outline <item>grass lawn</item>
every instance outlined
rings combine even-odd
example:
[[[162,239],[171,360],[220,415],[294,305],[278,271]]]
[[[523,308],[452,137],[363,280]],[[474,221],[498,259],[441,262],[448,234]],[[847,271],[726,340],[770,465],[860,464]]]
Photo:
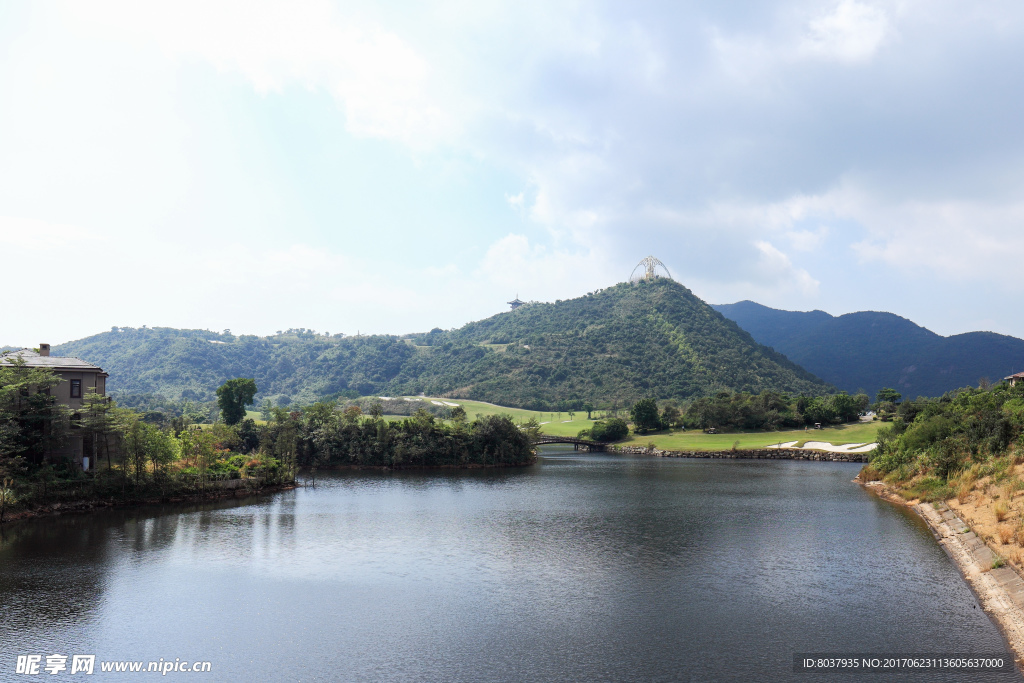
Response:
[[[705,434],[699,430],[680,431],[669,434],[631,435],[622,445],[645,445],[653,442],[657,448],[667,450],[692,451],[707,450],[730,450],[735,442],[739,442],[737,448],[742,449],[760,448],[786,442],[797,441],[799,446],[806,441],[819,441],[839,445],[851,443],[869,443],[875,441],[878,430],[884,424],[880,422],[871,422],[836,426],[818,430],[799,430],[771,432],[746,432],[715,434]]]
[[[517,422],[523,422],[533,418],[542,424],[542,432],[552,435],[561,436],[576,436],[579,431],[589,428],[592,424],[585,411],[576,411],[572,422],[567,412],[547,412],[533,411],[499,406],[483,402],[459,399],[432,399],[428,397],[424,401],[436,400],[457,403],[465,409],[469,419],[473,420],[478,415],[482,416],[497,415],[509,415]],[[596,419],[604,416],[604,411],[593,411],[592,416]]]
[[[822,430],[797,430],[773,432],[747,432],[716,434],[705,434],[699,430],[678,431],[645,435],[632,435],[620,445],[645,445],[652,443],[659,449],[684,451],[691,450],[730,450],[736,441],[740,449],[761,448],[783,442],[798,441],[800,446],[806,441],[820,441],[838,445],[853,443],[869,443],[874,441],[882,422],[871,422],[830,427]],[[443,401],[458,404],[464,408],[470,421],[478,416],[507,415],[517,422],[523,422],[533,418],[542,423],[541,432],[554,436],[576,436],[581,430],[591,428],[593,421],[587,419],[586,411],[577,411],[571,421],[568,413],[530,411],[471,400],[424,397],[423,401],[429,405],[431,400]],[[251,410],[246,415],[261,424],[260,412]],[[605,411],[593,411],[594,419],[606,418]],[[387,420],[403,420],[405,416],[384,415]]]

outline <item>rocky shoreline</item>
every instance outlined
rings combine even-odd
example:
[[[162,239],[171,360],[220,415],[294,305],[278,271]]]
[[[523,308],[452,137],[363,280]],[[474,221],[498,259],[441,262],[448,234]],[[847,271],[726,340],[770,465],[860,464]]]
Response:
[[[678,458],[733,459],[801,460],[844,462],[868,462],[868,453],[832,452],[782,448],[716,451],[673,451],[650,448],[632,447],[624,446],[608,450],[622,454],[653,455],[657,457]]]

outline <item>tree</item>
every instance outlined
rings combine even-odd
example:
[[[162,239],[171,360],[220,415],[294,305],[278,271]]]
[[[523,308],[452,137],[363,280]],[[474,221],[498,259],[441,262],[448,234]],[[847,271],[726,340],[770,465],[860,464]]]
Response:
[[[194,428],[182,432],[178,439],[181,455],[191,466],[196,468],[203,491],[205,491],[208,471],[216,456],[215,445],[216,438],[212,431],[205,431],[198,428]]]
[[[591,415],[595,408],[590,402],[588,402],[583,404],[582,408],[587,412],[587,418],[588,420],[592,419]]]
[[[90,438],[91,450],[83,455],[90,457],[90,467],[98,466],[101,442],[107,461],[107,470],[111,470],[111,450],[110,445],[111,436],[116,433],[114,415],[112,414],[113,404],[108,398],[92,390],[88,390],[83,399],[81,427]]]
[[[344,409],[342,417],[344,423],[348,425],[355,425],[362,414],[361,408],[357,405],[350,405]]]
[[[840,421],[849,422],[856,420],[860,411],[860,404],[856,397],[851,397],[844,391],[829,397],[828,401],[830,409]]]
[[[536,418],[531,418],[523,424],[522,427],[523,432],[528,436],[531,444],[535,444],[539,440],[540,434],[540,425]]]
[[[901,400],[902,396],[899,392],[891,388],[883,388],[876,393],[876,403],[880,403],[887,402],[895,404]]]
[[[219,407],[225,423],[229,425],[234,425],[241,421],[246,415],[246,406],[253,404],[255,395],[258,390],[254,379],[238,378],[226,381],[216,392]]]
[[[24,456],[27,461],[33,464],[40,464],[46,452],[61,445],[66,437],[69,412],[66,406],[57,402],[50,390],[62,380],[49,368],[29,368],[20,356],[5,358],[4,364],[0,366],[0,457]]]
[[[830,399],[824,399],[820,397],[813,397],[808,402],[804,412],[805,420],[810,424],[818,423],[825,424],[834,422],[838,419],[838,415]]]
[[[7,478],[0,483],[0,524],[3,523],[7,505],[13,505],[17,500],[13,488],[13,479]]]
[[[636,402],[630,410],[630,416],[637,431],[642,432],[659,429],[663,428],[656,401],[652,398],[647,398]]]
[[[454,424],[460,425],[464,425],[468,418],[465,409],[461,406],[453,406],[450,412],[450,418]]]
[[[601,420],[595,421],[589,432],[590,438],[595,441],[602,442],[616,441],[625,438],[628,434],[628,427],[625,421],[619,418],[611,418],[606,420]]]
[[[667,405],[662,412],[661,420],[663,424],[668,427],[673,427],[678,425],[682,419],[682,415],[678,408],[672,405]]]

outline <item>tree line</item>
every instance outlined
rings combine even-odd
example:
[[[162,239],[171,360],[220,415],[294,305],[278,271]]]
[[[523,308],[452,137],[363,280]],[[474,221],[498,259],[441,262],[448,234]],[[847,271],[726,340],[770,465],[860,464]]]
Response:
[[[699,398],[684,404],[668,401],[660,403],[651,397],[634,403],[629,409],[629,416],[637,434],[675,428],[726,431],[766,431],[797,428],[818,423],[825,425],[855,421],[871,406],[870,398],[864,394],[849,395],[844,392],[823,396],[790,395],[772,391],[756,393],[722,391],[712,396]],[[594,439],[596,425],[586,432]],[[603,433],[604,423],[597,432]],[[602,421],[610,424],[611,420]]]
[[[222,419],[209,425],[195,425],[187,414],[153,419],[95,393],[87,393],[74,414],[48,391],[62,380],[48,369],[29,368],[18,358],[0,367],[0,510],[64,500],[165,497],[205,492],[222,486],[222,480],[243,479],[246,486],[259,487],[293,482],[298,468],[337,465],[412,467],[510,466],[533,462],[531,431],[518,428],[508,417],[495,416],[469,421],[461,408],[454,410],[446,423],[424,409],[401,421],[384,421],[378,405],[365,414],[358,406],[343,407],[334,402],[319,402],[298,411],[272,407],[268,422],[262,425],[244,417],[257,389],[252,379],[230,380],[217,393]],[[53,456],[74,435],[80,435],[90,462],[89,472],[69,460],[56,461]]]

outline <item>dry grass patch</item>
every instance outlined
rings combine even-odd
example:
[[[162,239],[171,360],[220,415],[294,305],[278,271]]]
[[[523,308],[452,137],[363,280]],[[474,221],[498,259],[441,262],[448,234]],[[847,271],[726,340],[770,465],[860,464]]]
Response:
[[[955,487],[955,495],[957,500],[960,504],[964,504],[968,502],[973,491],[973,484],[962,483]]]
[[[1002,545],[1009,545],[1014,539],[1014,530],[1008,525],[999,526],[998,533],[999,539]]]
[[[993,507],[993,511],[996,517],[997,521],[1001,522],[1005,520],[1009,513],[1009,505],[1004,501],[998,501]]]
[[[1014,475],[1008,479],[1006,485],[1007,497],[1011,499],[1017,494],[1024,490],[1024,481],[1018,476]]]

